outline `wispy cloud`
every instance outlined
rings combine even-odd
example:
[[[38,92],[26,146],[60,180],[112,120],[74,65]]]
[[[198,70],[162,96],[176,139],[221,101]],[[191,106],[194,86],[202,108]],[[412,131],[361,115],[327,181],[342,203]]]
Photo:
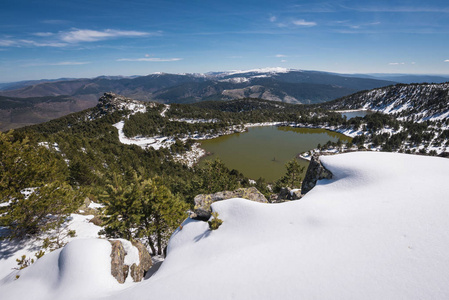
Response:
[[[51,20],[45,20],[41,21],[41,23],[55,25],[57,25],[69,23],[69,21],[64,20],[52,19],[54,20],[49,19]]]
[[[47,37],[52,36],[55,34],[51,32],[36,32],[38,33],[34,33],[33,35],[41,37]]]
[[[326,13],[335,12],[339,10],[340,8],[338,4],[322,2],[323,3],[316,3],[310,2],[312,3],[294,5],[293,7],[303,13],[305,12],[310,13]]]
[[[56,33],[48,32],[37,32],[30,35],[33,36],[26,39],[18,39],[13,37],[9,37],[5,39],[0,39],[0,47],[65,47],[71,45],[75,45],[87,42],[94,42],[112,39],[123,38],[137,38],[141,37],[161,35],[161,32],[152,32],[130,31],[107,29],[102,31],[86,29],[72,29],[68,31],[61,31]]]
[[[90,62],[77,62],[69,61],[65,61],[63,62],[53,63],[49,65],[58,66],[75,65],[84,65],[92,63]]]
[[[62,43],[58,41],[42,41],[26,40],[22,39],[17,41],[17,45],[20,47],[21,46],[26,46],[45,47],[64,47],[68,44],[64,43]]]
[[[90,62],[85,62],[67,61],[64,61],[60,62],[56,62],[38,63],[33,63],[22,65],[24,67],[29,67],[46,66],[67,66],[84,65],[92,63]]]
[[[286,57],[286,55],[280,54],[276,54],[275,57],[279,58]]]
[[[10,47],[15,45],[16,43],[15,41],[8,39],[0,39],[0,47]]]
[[[42,47],[63,47],[67,45],[65,43],[57,42],[38,42],[33,40],[21,39],[14,40],[12,39],[9,39],[5,40],[0,40],[0,47],[25,47],[29,46]]]
[[[67,32],[63,32],[59,33],[60,39],[65,42],[70,43],[88,42],[92,42],[114,38],[123,37],[137,37],[148,36],[152,33],[137,31],[130,31],[114,30],[108,29],[101,31],[85,29],[76,29]]]
[[[150,57],[147,57],[143,58],[124,58],[118,59],[115,61],[119,61],[137,62],[166,62],[179,61],[183,59],[181,58],[162,58]]]
[[[449,13],[449,7],[433,7],[427,6],[429,7],[419,6],[363,6],[349,7],[341,6],[346,9],[351,10],[362,12],[383,12],[388,13],[392,12],[403,13],[421,13],[430,12]]]
[[[307,27],[316,26],[317,24],[316,22],[306,21],[303,19],[300,19],[292,21],[293,24],[297,26],[303,26]]]
[[[279,62],[284,63],[288,61],[284,59]]]
[[[447,60],[444,60],[444,62],[448,62],[449,64],[449,59],[445,59]]]
[[[402,62],[390,62],[389,65],[403,65],[406,63]]]
[[[277,21],[277,17],[275,16],[271,16],[269,19],[270,23],[271,21],[272,23]]]

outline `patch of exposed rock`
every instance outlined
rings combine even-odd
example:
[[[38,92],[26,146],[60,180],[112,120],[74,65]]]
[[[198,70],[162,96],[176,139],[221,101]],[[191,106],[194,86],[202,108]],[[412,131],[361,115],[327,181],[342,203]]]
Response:
[[[264,195],[258,191],[254,186],[249,188],[240,188],[236,190],[232,191],[227,191],[219,192],[212,194],[203,194],[197,195],[194,199],[195,204],[194,213],[190,217],[197,220],[208,221],[211,216],[212,212],[210,205],[214,202],[234,198],[241,198],[263,203],[267,203],[268,202]]]
[[[132,244],[138,249],[139,253],[139,264],[133,263],[131,267],[124,263],[125,257],[127,254],[123,245],[120,240],[109,240],[112,246],[111,255],[111,274],[116,278],[119,283],[124,283],[129,273],[134,282],[140,282],[144,277],[147,271],[151,268],[152,264],[151,256],[145,246],[141,242],[137,241],[133,241]]]
[[[312,155],[311,160],[307,170],[306,175],[303,181],[302,185],[301,192],[303,195],[310,191],[316,184],[317,181],[323,179],[332,179],[333,175],[332,173],[323,166],[318,155]]]
[[[152,261],[151,256],[148,251],[146,247],[139,241],[133,241],[132,243],[139,251],[139,266],[138,264],[137,266],[135,262],[131,267],[131,276],[135,282],[139,282],[144,278],[146,273],[152,266]]]
[[[113,241],[108,241],[110,242],[112,246],[111,255],[111,273],[114,278],[116,278],[119,283],[124,283],[128,275],[129,271],[129,266],[125,264],[124,263],[125,257],[127,253],[126,252],[121,242],[122,241],[115,240]]]
[[[110,92],[106,92],[103,96],[100,97],[98,102],[97,107],[100,111],[101,114],[109,114],[119,110],[127,109],[132,111],[133,113],[138,112],[145,112],[147,105],[151,107],[155,106],[155,103],[145,103],[141,101],[135,100],[119,95]]]
[[[280,191],[277,198],[277,201],[290,200],[297,200],[301,198],[301,190],[299,189],[291,189],[287,187],[283,187]]]

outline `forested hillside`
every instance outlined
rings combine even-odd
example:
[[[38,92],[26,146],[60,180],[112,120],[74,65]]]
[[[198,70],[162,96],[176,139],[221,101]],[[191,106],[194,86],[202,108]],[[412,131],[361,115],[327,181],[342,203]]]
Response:
[[[320,105],[320,107],[328,109],[366,109],[394,115],[397,118],[405,119],[412,117],[415,121],[436,120],[442,120],[449,117],[449,83],[442,83],[440,84],[399,84],[369,91],[360,92]]]

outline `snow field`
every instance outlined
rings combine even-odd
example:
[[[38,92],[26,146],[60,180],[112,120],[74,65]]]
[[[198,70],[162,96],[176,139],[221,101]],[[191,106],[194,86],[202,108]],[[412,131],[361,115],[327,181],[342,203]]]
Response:
[[[278,204],[262,204],[239,199],[235,199],[214,203],[213,208],[224,222],[217,231],[209,231],[206,222],[187,220],[182,229],[175,232],[170,241],[168,257],[158,272],[149,280],[125,292],[128,297],[137,297],[147,292],[157,299],[208,299],[212,296],[217,299],[443,299],[449,297],[449,259],[446,254],[449,243],[449,188],[446,183],[448,179],[449,160],[440,158],[388,153],[359,152],[322,157],[322,161],[335,175],[334,180],[323,180],[301,200]],[[200,291],[190,297],[183,292],[198,286]],[[123,298],[124,294],[117,294],[113,299]]]
[[[264,204],[241,199],[233,199],[213,203],[212,207],[224,222],[217,230],[210,231],[206,222],[189,219],[172,235],[168,247],[168,256],[156,274],[141,283],[118,284],[110,274],[110,244],[106,241],[97,239],[72,241],[65,248],[46,255],[31,266],[21,271],[19,280],[13,280],[14,273],[0,282],[0,294],[7,299],[138,299],[148,297],[155,299],[265,299],[447,299],[449,295],[449,257],[446,252],[449,247],[449,160],[443,158],[392,153],[356,152],[322,157],[321,161],[334,175],[333,180],[323,180],[301,200],[275,204]]]

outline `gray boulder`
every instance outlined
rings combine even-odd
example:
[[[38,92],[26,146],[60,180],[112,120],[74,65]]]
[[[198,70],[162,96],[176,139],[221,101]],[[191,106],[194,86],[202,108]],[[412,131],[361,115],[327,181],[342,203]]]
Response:
[[[119,283],[124,283],[128,275],[129,271],[129,266],[124,264],[124,260],[127,253],[126,252],[121,242],[117,240],[112,240],[114,241],[108,241],[110,242],[112,246],[111,255],[111,273],[114,278],[116,278]]]
[[[291,189],[287,187],[282,187],[278,195],[277,201],[290,200],[297,200],[301,198],[301,190],[299,189]]]
[[[151,268],[153,264],[152,263],[151,256],[148,251],[146,247],[139,241],[133,241],[132,243],[139,251],[139,265],[133,264],[130,269],[131,269],[131,278],[132,276],[134,282],[139,282],[144,278],[147,271]]]
[[[307,170],[306,175],[302,184],[301,192],[303,195],[310,191],[316,184],[317,181],[323,179],[332,179],[333,175],[332,173],[323,166],[318,155],[313,155]]]
[[[144,277],[146,272],[151,268],[152,264],[151,257],[147,249],[141,242],[137,241],[133,241],[132,244],[138,249],[139,253],[139,266],[135,263],[130,267],[124,263],[125,258],[126,254],[127,254],[121,241],[117,240],[109,240],[112,246],[111,255],[111,274],[116,278],[119,283],[124,283],[129,273],[131,276],[134,282],[140,282]]]
[[[212,194],[203,194],[197,195],[194,199],[195,204],[194,213],[190,217],[197,220],[208,221],[211,216],[212,211],[210,205],[214,202],[234,198],[242,198],[257,202],[266,203],[268,202],[264,195],[259,192],[254,186],[249,188],[240,188],[236,190],[232,191],[227,191],[219,192]]]

